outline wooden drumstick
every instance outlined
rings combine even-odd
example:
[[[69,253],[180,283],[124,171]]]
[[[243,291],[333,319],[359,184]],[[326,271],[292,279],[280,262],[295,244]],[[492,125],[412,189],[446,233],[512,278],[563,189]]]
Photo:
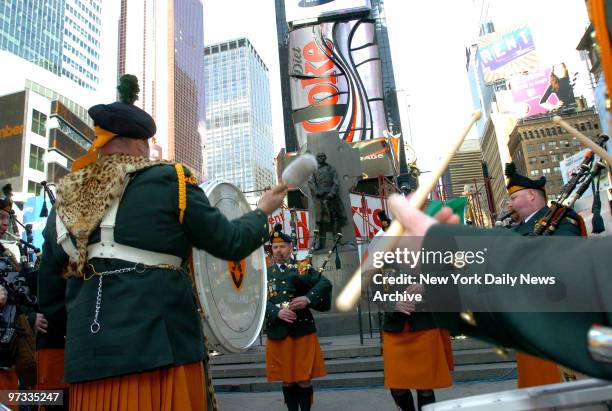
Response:
[[[612,155],[605,150],[590,139],[563,120],[560,116],[554,116],[553,121],[561,126],[569,133],[576,137],[582,144],[586,146],[590,149],[602,159],[610,166],[612,166]]]
[[[424,184],[420,185],[414,194],[410,197],[409,202],[412,206],[420,209],[424,206],[428,196],[433,190],[448,166],[453,157],[462,144],[466,137],[472,127],[481,116],[481,112],[477,111],[473,113],[468,125],[450,147],[444,158],[438,163],[438,167],[430,174],[431,178]],[[367,267],[371,265],[371,256],[369,253],[364,263],[360,265],[339,295],[337,299],[336,306],[338,310],[346,312],[354,307],[360,297],[362,280],[361,275],[361,267]],[[399,238],[403,233],[404,229],[400,222],[394,219],[379,243],[380,247],[380,251],[388,251],[395,247]]]

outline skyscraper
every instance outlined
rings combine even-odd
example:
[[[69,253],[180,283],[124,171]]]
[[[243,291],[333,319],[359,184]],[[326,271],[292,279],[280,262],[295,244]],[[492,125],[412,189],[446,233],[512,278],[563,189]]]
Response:
[[[5,50],[34,63],[56,74],[61,74],[62,56],[62,45],[64,29],[64,17],[65,0],[51,0],[44,2],[44,7],[40,0],[8,0],[0,3],[0,49]]]
[[[384,97],[385,115],[388,127],[393,134],[401,133],[401,125],[391,56],[385,15],[384,0],[371,0],[371,10],[368,17],[375,21],[375,28],[382,68],[382,77]],[[275,0],[277,31],[277,36],[279,56],[282,97],[283,101],[283,113],[285,133],[285,143],[288,151],[295,151],[298,147],[296,135],[291,118],[291,96],[290,92],[288,36],[289,30],[286,20],[285,4],[286,0]],[[401,159],[400,163],[402,172],[406,171],[402,140],[400,153]]]
[[[203,8],[202,1],[159,0],[154,2],[145,0],[122,0],[119,26],[118,75],[131,74],[138,76],[140,84],[139,100],[135,103],[153,116],[157,124],[156,142],[161,146],[162,157],[183,163],[191,168],[200,177],[202,173],[202,137],[204,126],[204,69]]]
[[[50,0],[43,2],[39,0],[11,0],[0,3],[0,24],[0,49],[5,50],[34,63],[58,75],[67,77],[83,88],[90,90],[96,90],[99,83],[102,0]]]
[[[274,181],[272,122],[268,68],[247,38],[241,38],[207,46],[205,50],[206,109],[206,135],[205,160],[207,177],[230,181],[246,193],[248,199],[252,201],[261,194],[257,191],[272,185]]]
[[[82,87],[92,90],[97,90],[99,82],[102,15],[102,0],[65,0],[65,9],[63,19],[64,23],[62,47],[62,58],[61,75],[69,78]]]

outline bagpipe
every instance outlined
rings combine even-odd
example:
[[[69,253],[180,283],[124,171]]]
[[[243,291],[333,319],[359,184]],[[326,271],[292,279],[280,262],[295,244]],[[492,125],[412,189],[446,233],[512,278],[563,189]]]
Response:
[[[598,178],[602,171],[606,169],[606,165],[601,161],[595,162],[595,154],[593,150],[588,150],[578,170],[564,186],[561,191],[556,200],[551,202],[551,205],[547,213],[537,221],[531,234],[532,236],[549,235],[553,235],[561,223],[570,214],[576,220],[582,236],[587,236],[587,230],[583,220],[579,215],[574,212],[572,208],[575,203],[587,190],[593,186],[594,179]],[[597,207],[601,208],[598,191],[594,187],[593,226],[593,233],[599,233],[604,231],[603,221],[597,211]],[[604,147],[609,138],[601,133],[597,138],[597,146]]]
[[[317,268],[312,265],[314,250],[318,240],[319,232],[316,228],[313,232],[313,237],[306,256],[304,259],[298,260],[297,257],[297,245],[298,241],[297,236],[297,221],[295,208],[290,211],[291,215],[290,224],[291,228],[292,250],[292,259],[288,267],[296,269],[300,275],[304,275],[313,267],[320,276],[331,259],[332,254],[336,253],[336,268],[340,269],[340,262],[338,252],[338,247],[343,236],[341,233],[337,233],[334,239],[334,242],[320,266]]]

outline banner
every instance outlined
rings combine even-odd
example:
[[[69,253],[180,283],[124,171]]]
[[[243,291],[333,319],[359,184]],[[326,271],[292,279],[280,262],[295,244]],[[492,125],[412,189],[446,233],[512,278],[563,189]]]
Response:
[[[384,209],[381,197],[365,195],[358,193],[350,193],[351,208],[354,226],[354,230],[356,238],[372,238],[383,228],[377,214],[379,210]],[[391,219],[391,216],[388,212],[387,214]]]
[[[21,169],[22,151],[25,134],[24,126],[25,92],[21,92],[0,97],[0,151],[2,155],[0,163],[0,181],[3,185],[7,183],[12,183],[14,191],[22,191],[20,181]],[[27,187],[22,190],[27,190]]]
[[[531,116],[544,113],[561,108],[575,105],[575,99],[567,68],[563,62],[550,68],[534,71],[526,75],[521,75],[513,76],[510,82],[510,86],[515,106],[514,112],[518,118]]]
[[[298,23],[302,21],[311,21],[323,17],[335,16],[350,13],[365,12],[369,12],[371,8],[370,0],[285,0],[285,13],[287,22]]]
[[[352,143],[352,147],[358,149],[361,163],[362,178],[376,178],[379,176],[389,176],[396,175],[399,170],[399,146],[398,142],[399,138],[392,137],[388,139],[384,138],[379,138]]]
[[[535,51],[535,47],[530,29],[524,26],[517,28],[502,32],[494,32],[481,37],[478,42],[478,50],[482,67],[485,82],[490,83],[499,79],[508,78],[513,74],[537,68],[537,57]]]
[[[298,250],[309,250],[310,242],[308,211],[306,210],[296,210],[297,226],[296,234],[298,241],[297,246]],[[276,223],[281,223],[283,226],[283,232],[290,235],[291,231],[291,214],[290,210],[282,208],[284,209],[278,209],[267,218],[271,229]]]
[[[383,102],[384,94],[382,84],[381,64],[375,33],[375,26],[373,20],[353,20],[346,22],[333,22],[303,27],[291,31],[289,35],[289,62],[288,67],[290,79],[292,118],[299,146],[306,144],[308,134],[335,131],[339,132],[340,138],[348,142],[367,140],[383,136],[387,127]]]

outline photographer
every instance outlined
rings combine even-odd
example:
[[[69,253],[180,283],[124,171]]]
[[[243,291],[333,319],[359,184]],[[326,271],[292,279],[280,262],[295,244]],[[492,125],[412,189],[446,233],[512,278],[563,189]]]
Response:
[[[16,271],[19,267],[14,256],[0,242],[0,389],[16,389],[20,387],[30,387],[34,385],[36,380],[36,366],[34,358],[35,342],[33,328],[41,332],[46,332],[46,322],[42,314],[36,313],[34,309],[36,298],[30,295],[25,279]],[[12,203],[9,198],[0,198],[0,239],[7,231],[9,226]]]

